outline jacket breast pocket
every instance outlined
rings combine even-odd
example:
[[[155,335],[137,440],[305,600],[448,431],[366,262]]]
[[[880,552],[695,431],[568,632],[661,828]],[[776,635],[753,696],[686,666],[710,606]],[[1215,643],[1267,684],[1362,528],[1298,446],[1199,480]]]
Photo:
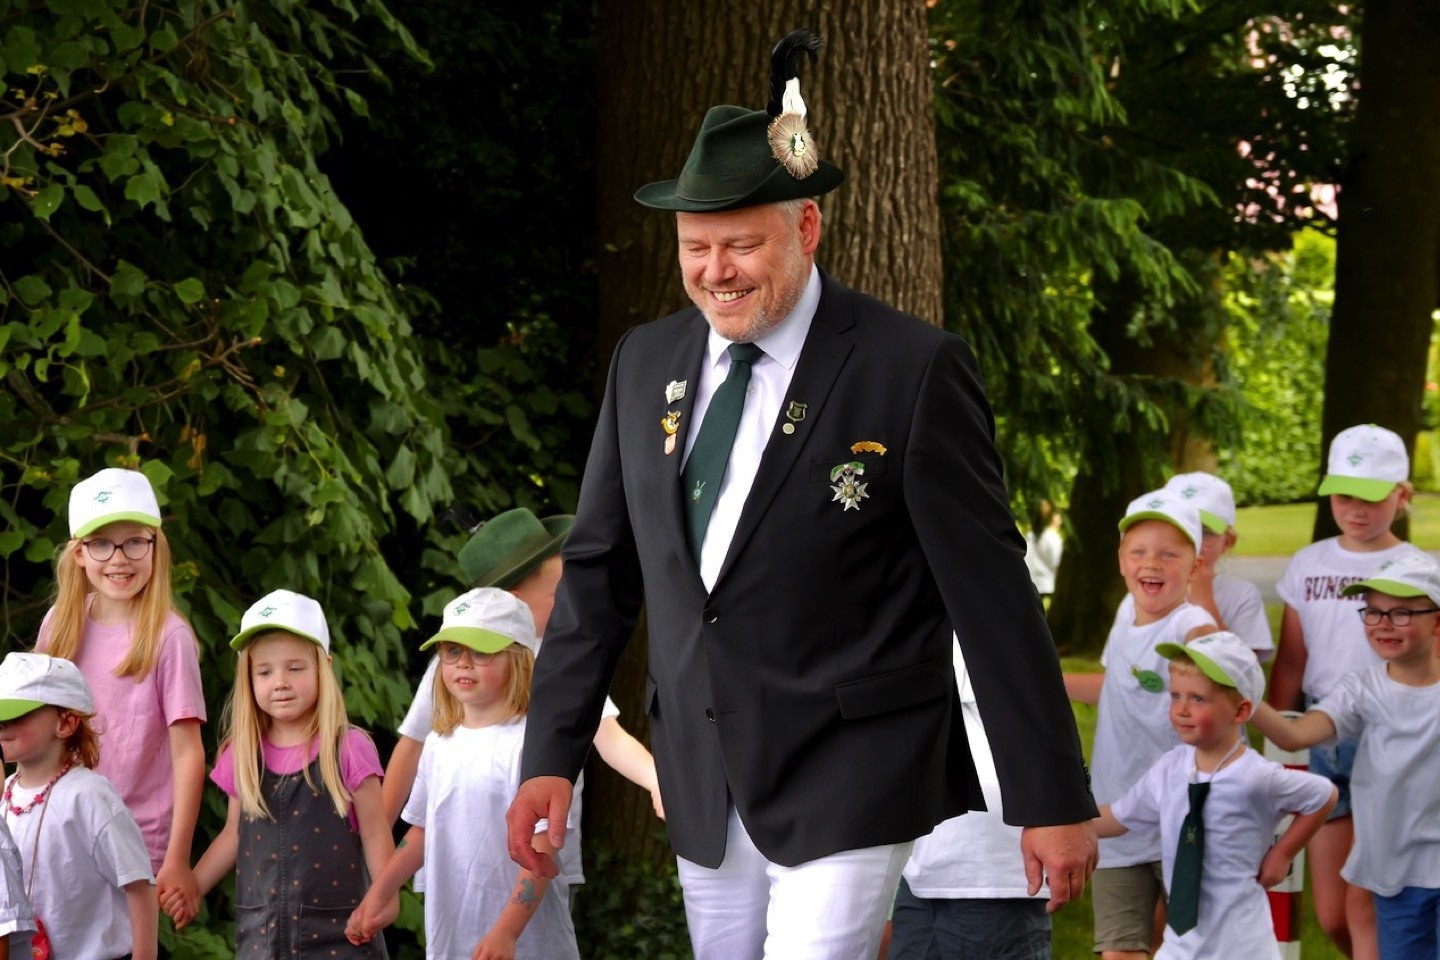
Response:
[[[834,687],[842,716],[846,719],[861,719],[899,710],[942,698],[948,695],[954,684],[951,672],[936,664],[923,664],[882,674],[837,683]]]

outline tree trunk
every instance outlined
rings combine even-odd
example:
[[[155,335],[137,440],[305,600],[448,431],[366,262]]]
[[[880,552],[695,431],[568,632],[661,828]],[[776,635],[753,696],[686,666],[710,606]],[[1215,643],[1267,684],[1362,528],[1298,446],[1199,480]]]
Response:
[[[1139,288],[1126,277],[1113,285],[1096,283],[1102,304],[1093,317],[1093,334],[1109,359],[1111,375],[1140,386],[1151,381],[1159,387],[1147,392],[1163,411],[1165,423],[1151,423],[1133,414],[1124,430],[1106,422],[1093,423],[1093,434],[1085,439],[1083,462],[1072,487],[1069,520],[1071,530],[1048,617],[1058,647],[1067,654],[1098,654],[1126,589],[1117,571],[1118,524],[1131,500],[1158,486],[1176,469],[1214,469],[1212,440],[1178,400],[1181,386],[1213,386],[1215,374],[1211,358],[1218,329],[1214,315],[1221,294],[1217,257],[1192,253],[1186,257],[1202,289],[1177,307],[1172,327],[1148,329],[1149,342],[1140,342],[1129,329],[1139,304]]]
[[[1335,294],[1326,359],[1322,452],[1338,432],[1357,423],[1374,422],[1397,432],[1411,448],[1422,423],[1422,401],[1429,345],[1434,328],[1433,312],[1440,303],[1440,194],[1434,189],[1440,159],[1440,22],[1433,0],[1376,0],[1365,5],[1360,38],[1359,99],[1349,160],[1340,191]],[[1314,539],[1338,533],[1329,509],[1317,510]]]
[[[631,196],[641,184],[678,175],[707,107],[728,102],[761,110],[768,99],[769,53],[775,42],[795,27],[809,26],[825,38],[818,65],[801,67],[802,89],[809,112],[809,126],[823,155],[847,172],[847,183],[821,201],[825,227],[817,261],[839,280],[936,324],[942,319],[936,155],[924,0],[855,0],[816,11],[798,0],[739,0],[723,4],[670,0],[600,0],[597,16],[598,131],[599,346],[605,360],[626,328],[676,310],[687,303],[677,268],[673,216],[640,207]],[[666,855],[655,835],[647,796],[594,763],[587,778],[587,836],[635,859]],[[612,691],[626,729],[648,739],[642,702],[647,652],[641,635],[627,649]]]

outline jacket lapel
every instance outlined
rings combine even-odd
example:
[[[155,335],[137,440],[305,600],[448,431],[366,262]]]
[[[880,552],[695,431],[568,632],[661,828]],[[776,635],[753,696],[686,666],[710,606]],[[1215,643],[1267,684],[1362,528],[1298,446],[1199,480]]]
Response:
[[[851,339],[843,335],[854,323],[846,290],[822,272],[822,295],[776,423],[772,425],[772,431],[715,585],[717,590],[738,554],[750,538],[805,447],[827,399],[852,347]],[[794,423],[794,434],[783,433],[783,426],[791,421],[785,416],[792,402],[806,404],[804,419]]]
[[[690,421],[709,327],[697,310],[687,332],[677,340],[669,365],[665,372],[667,382],[655,384],[656,446],[657,470],[662,479],[660,485],[660,508],[663,512],[667,529],[677,552],[695,569],[685,530],[680,480],[681,465],[684,458],[686,440],[692,425]],[[679,413],[674,449],[669,453],[665,452],[665,436],[660,421],[671,413]],[[685,383],[683,396],[672,401],[666,399],[664,390],[669,383]]]

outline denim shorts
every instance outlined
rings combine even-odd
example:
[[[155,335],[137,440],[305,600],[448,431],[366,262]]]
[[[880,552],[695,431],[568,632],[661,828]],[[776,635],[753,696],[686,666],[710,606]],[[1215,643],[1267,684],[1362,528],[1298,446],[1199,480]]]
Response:
[[[1394,896],[1375,895],[1374,899],[1380,950],[1381,956],[1389,960],[1433,960],[1440,952],[1440,889],[1406,887]]]
[[[896,897],[888,957],[892,960],[962,960],[980,956],[989,960],[1050,960],[1052,931],[1044,899],[933,899],[916,897],[902,878]]]
[[[1353,771],[1358,740],[1338,740],[1329,744],[1310,747],[1308,772],[1328,778],[1337,788],[1340,799],[1326,820],[1332,820],[1351,815],[1350,783]],[[1318,701],[1307,696],[1307,709]]]

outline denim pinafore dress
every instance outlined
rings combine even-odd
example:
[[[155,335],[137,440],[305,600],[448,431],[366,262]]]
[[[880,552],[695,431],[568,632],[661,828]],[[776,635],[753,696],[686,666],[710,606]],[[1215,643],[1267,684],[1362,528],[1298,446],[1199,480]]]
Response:
[[[261,787],[274,821],[241,815],[238,831],[236,895],[236,953],[238,960],[289,960],[338,957],[353,960],[388,960],[382,937],[362,946],[352,945],[344,936],[346,922],[368,889],[370,881],[359,836],[352,831],[347,817],[339,815],[322,785],[318,759],[311,763],[308,771],[313,790],[302,773],[281,775],[265,769]]]

